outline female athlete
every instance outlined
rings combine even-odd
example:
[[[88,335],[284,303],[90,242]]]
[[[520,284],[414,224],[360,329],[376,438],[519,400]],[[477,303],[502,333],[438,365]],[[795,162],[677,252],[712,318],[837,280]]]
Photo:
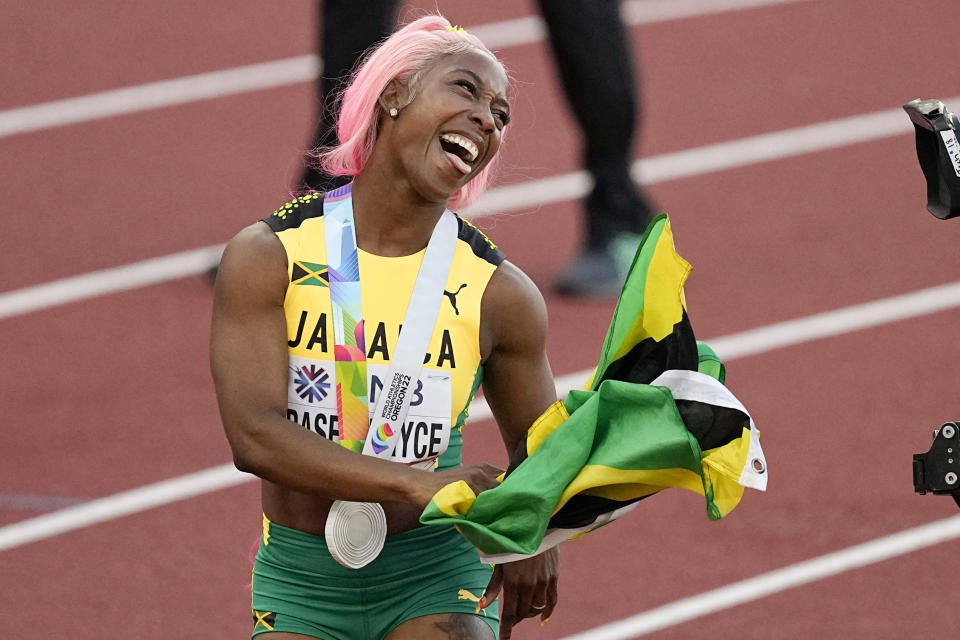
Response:
[[[461,479],[476,493],[495,486],[499,469],[487,464],[461,466],[461,434],[470,401],[481,383],[509,454],[524,445],[527,428],[557,398],[546,352],[546,308],[537,287],[476,228],[445,210],[464,206],[481,193],[510,118],[507,76],[501,63],[478,39],[435,15],[408,23],[365,58],[344,94],[337,133],[342,144],[322,155],[327,171],[353,177],[352,183],[331,193],[302,196],[240,232],[225,249],[216,283],[211,342],[211,365],[224,428],[238,469],[261,477],[264,526],[253,574],[253,635],[271,638],[369,639],[510,638],[513,626],[525,618],[550,615],[557,601],[557,550],[491,569],[453,528],[420,527],[418,517],[437,489]],[[380,503],[387,533],[381,552],[361,569],[341,566],[336,540],[326,535],[336,500]],[[357,438],[346,431],[351,397],[372,409],[380,402],[409,408],[395,429],[371,430]],[[394,364],[405,319],[430,339],[415,358],[422,373],[399,391],[386,372]],[[452,257],[420,270],[442,220],[453,220]],[[427,280],[437,264],[448,271],[439,285],[422,287],[439,301],[435,314],[410,315],[421,279]],[[351,318],[343,290],[357,294],[363,321],[338,328],[335,318]],[[387,458],[357,453],[365,440],[379,442],[393,436]],[[357,289],[343,289],[342,279],[352,254],[359,274]],[[340,367],[366,366],[348,385]],[[356,231],[335,237],[335,218]]]

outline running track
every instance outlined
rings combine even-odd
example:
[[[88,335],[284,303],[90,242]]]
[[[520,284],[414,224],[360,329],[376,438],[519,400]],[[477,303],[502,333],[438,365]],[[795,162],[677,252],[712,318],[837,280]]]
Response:
[[[937,221],[923,210],[923,186],[905,114],[902,128],[807,153],[762,137],[767,158],[684,176],[654,173],[671,154],[696,148],[690,163],[730,148],[714,145],[805,126],[811,140],[827,121],[891,111],[912,97],[960,97],[960,70],[951,38],[960,25],[953,3],[942,0],[796,0],[736,9],[737,2],[639,0],[627,6],[639,16],[630,30],[641,62],[644,116],[636,155],[654,201],[671,213],[680,251],[695,267],[686,293],[696,331],[728,348],[728,381],[760,426],[772,476],[767,494],[750,493],[727,521],[709,523],[698,495],[664,493],[624,520],[564,547],[560,606],[546,629],[526,622],[517,635],[526,638],[627,638],[649,630],[655,638],[946,638],[957,634],[956,523],[953,501],[912,493],[910,454],[928,448],[931,429],[956,415],[956,288],[935,290],[933,311],[896,297],[960,280],[957,223]],[[284,200],[311,123],[311,85],[294,75],[286,84],[0,136],[0,204],[6,224],[0,244],[0,394],[0,537],[47,512],[225,464],[230,456],[220,429],[206,362],[210,293],[205,277],[193,275],[25,312],[5,313],[11,296],[57,280],[218,244]],[[9,543],[0,554],[0,590],[5,636],[28,638],[174,637],[241,638],[249,630],[247,552],[260,524],[256,483],[241,484],[30,542]],[[313,48],[311,3],[189,2],[68,4],[47,0],[4,7],[0,120],[22,107],[276,60],[307,59]],[[556,375],[575,374],[594,362],[612,303],[562,300],[549,294],[550,277],[573,255],[579,227],[576,174],[548,199],[479,222],[543,288],[551,311],[550,355]],[[578,170],[577,142],[542,41],[522,37],[500,51],[519,84],[503,182],[524,190]],[[441,1],[451,20],[469,26],[528,17],[528,3]],[[787,325],[778,342],[752,330],[889,298],[893,316],[875,306],[853,308],[854,326],[835,324],[825,338],[805,324]],[[468,460],[503,461],[490,419],[467,428]],[[905,547],[885,537],[934,522],[932,540],[910,531]],[[663,606],[673,607],[612,628],[600,626]]]

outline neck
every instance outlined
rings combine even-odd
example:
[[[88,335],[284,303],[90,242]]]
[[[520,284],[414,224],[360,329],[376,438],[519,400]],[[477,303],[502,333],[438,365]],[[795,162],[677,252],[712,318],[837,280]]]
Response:
[[[354,179],[352,191],[354,215],[356,226],[357,247],[367,252],[388,257],[411,255],[425,248],[437,222],[445,210],[445,203],[425,202],[412,188],[406,180],[379,175],[366,169]]]

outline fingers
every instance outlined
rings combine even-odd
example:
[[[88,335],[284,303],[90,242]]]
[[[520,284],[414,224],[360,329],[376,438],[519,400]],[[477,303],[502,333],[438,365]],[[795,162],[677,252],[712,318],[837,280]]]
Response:
[[[481,609],[487,608],[498,596],[501,590],[503,582],[502,565],[495,565],[491,578],[481,597],[479,604]]]
[[[500,594],[503,584],[503,572],[502,565],[497,564],[494,568],[491,578],[478,603],[478,610],[487,608],[495,601]],[[500,639],[509,639],[512,627],[512,622],[506,622],[504,615],[504,602],[508,599],[504,598],[501,601],[501,607]]]
[[[494,594],[490,587],[496,586],[497,590],[503,589],[500,601],[500,640],[507,640],[511,637],[513,627],[525,619],[539,616],[548,617],[556,603],[556,593],[555,582],[547,579],[530,582],[529,577],[518,573],[514,569],[503,570],[504,565],[498,565],[494,572],[500,572],[491,583],[483,599],[486,602],[492,602]],[[553,586],[551,597],[551,582]]]
[[[548,605],[544,604],[541,609],[532,605],[539,604],[533,600],[537,597],[546,597],[546,589],[539,589],[526,586],[508,580],[503,585],[503,592],[500,602],[500,640],[509,640],[512,635],[512,628],[527,618],[535,617],[545,611]],[[540,596],[534,595],[540,592]]]
[[[522,617],[532,617],[541,616],[541,620],[545,617],[549,617],[545,612],[550,604],[548,595],[549,587],[549,581],[537,583],[534,588],[529,590],[530,595],[529,598],[528,612]]]
[[[486,481],[490,483],[490,486],[485,488],[493,488],[499,485],[498,477],[503,473],[503,469],[491,464],[483,463],[477,466],[477,467],[482,473]]]
[[[497,576],[497,587],[502,587],[501,608],[501,639],[510,638],[514,626],[526,618],[541,617],[541,627],[551,617],[558,600],[558,582],[559,556],[557,550],[553,548],[541,554],[523,560],[496,566],[502,574]]]
[[[551,616],[558,601],[559,552],[555,546],[543,555],[549,561],[548,578],[547,582],[545,607],[541,615],[541,626],[545,625]]]
[[[490,476],[495,478],[506,471],[502,468],[488,463],[483,463],[479,466]]]
[[[557,576],[553,575],[550,579],[545,592],[545,597],[546,597],[544,609],[540,612],[541,626],[543,626],[550,618],[558,601]]]
[[[498,467],[485,463],[473,466],[470,469],[469,477],[467,481],[473,491],[478,494],[483,491],[497,487],[499,484],[496,478],[502,472]]]
[[[513,626],[521,620],[516,614],[517,608],[516,590],[511,582],[504,583],[504,565],[500,564],[494,566],[493,574],[489,583],[481,598],[479,606],[485,608],[491,605],[503,591],[500,600],[500,640],[507,640],[511,638]]]
[[[503,585],[503,595],[500,601],[500,640],[509,640],[512,635],[512,627],[521,621],[522,617],[518,615],[519,607],[517,586],[511,581],[509,581]],[[497,565],[498,568],[503,565]]]
[[[500,485],[496,477],[504,471],[497,466],[485,463],[475,465],[467,466],[436,473],[430,472],[418,472],[416,476],[417,484],[415,493],[411,492],[411,502],[421,509],[425,508],[430,502],[435,494],[448,484],[461,480],[465,482],[476,495]]]

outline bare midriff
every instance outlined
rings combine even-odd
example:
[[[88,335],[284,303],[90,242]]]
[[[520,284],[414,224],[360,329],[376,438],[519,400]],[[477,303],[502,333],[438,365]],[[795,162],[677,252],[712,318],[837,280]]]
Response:
[[[263,512],[272,523],[320,536],[324,535],[327,516],[334,500],[300,492],[263,480],[261,485]],[[387,524],[387,535],[397,534],[420,526],[419,519],[421,511],[412,505],[395,502],[382,502]]]

